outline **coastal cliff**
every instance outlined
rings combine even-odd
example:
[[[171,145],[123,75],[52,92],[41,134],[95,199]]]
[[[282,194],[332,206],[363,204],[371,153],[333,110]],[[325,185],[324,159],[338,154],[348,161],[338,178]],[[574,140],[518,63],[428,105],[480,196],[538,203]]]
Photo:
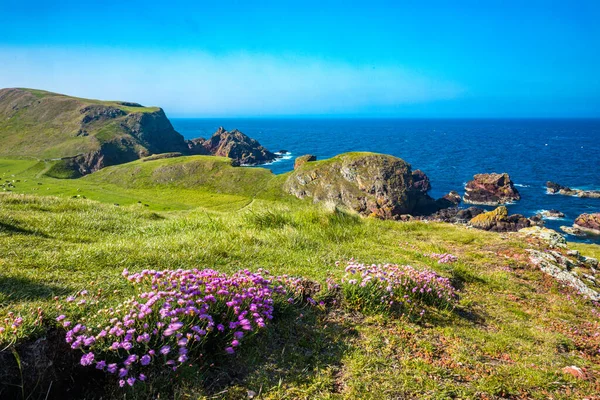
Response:
[[[261,144],[237,130],[230,131],[220,128],[208,139],[202,138],[187,140],[175,130],[163,110],[158,107],[145,107],[137,103],[114,101],[103,101],[78,98],[50,92],[32,89],[9,88],[0,90],[0,156],[30,157],[54,162],[48,173],[52,176],[62,178],[73,178],[97,171],[107,166],[122,164],[152,155],[164,153],[179,153],[183,155],[215,155],[231,158],[237,165],[257,165],[275,160],[278,156],[264,148]]]
[[[0,156],[25,156],[60,161],[62,170],[71,170],[74,176],[90,173],[107,166],[127,162],[156,153],[187,151],[187,145],[182,135],[176,132],[162,109],[157,107],[144,107],[136,103],[82,99],[39,90],[13,88],[0,90]]]

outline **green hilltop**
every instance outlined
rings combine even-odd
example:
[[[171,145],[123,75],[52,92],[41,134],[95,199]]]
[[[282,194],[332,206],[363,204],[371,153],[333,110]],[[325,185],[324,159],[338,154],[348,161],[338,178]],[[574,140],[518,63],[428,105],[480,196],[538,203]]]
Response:
[[[147,155],[172,151],[187,151],[187,146],[182,136],[174,130],[162,109],[155,107],[144,107],[135,103],[84,99],[38,90],[37,89],[0,89],[0,156],[15,156],[32,157],[40,159],[63,159],[64,168],[74,176],[91,172],[106,166],[131,161]]]

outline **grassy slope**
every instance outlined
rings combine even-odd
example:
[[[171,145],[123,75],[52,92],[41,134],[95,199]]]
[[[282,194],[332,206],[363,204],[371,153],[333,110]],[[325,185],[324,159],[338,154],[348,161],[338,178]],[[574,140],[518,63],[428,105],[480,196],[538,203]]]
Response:
[[[117,107],[128,113],[145,113],[158,111],[159,107],[136,107],[124,106],[115,101],[105,101],[77,98],[34,89],[22,89],[18,103],[20,107],[16,114],[12,115],[12,109],[5,110],[12,117],[4,119],[0,127],[0,155],[5,156],[19,155],[40,158],[54,158],[77,155],[98,149],[101,142],[118,134],[118,125],[110,126],[100,125],[96,127],[92,124],[89,129],[89,136],[75,136],[80,128],[80,123],[82,116],[79,110],[84,106],[96,104]],[[31,106],[24,106],[32,102]]]
[[[515,235],[501,235],[444,224],[411,222],[403,223],[366,219],[302,202],[283,199],[276,189],[279,178],[262,169],[230,168],[227,160],[210,157],[188,157],[133,163],[109,168],[79,180],[56,180],[42,175],[45,165],[26,160],[0,160],[0,177],[14,179],[17,193],[61,194],[62,198],[6,193],[0,195],[0,317],[10,309],[27,315],[26,335],[38,334],[28,310],[40,305],[54,313],[52,296],[63,296],[93,285],[109,293],[103,304],[116,302],[129,294],[129,287],[120,276],[121,269],[210,267],[225,271],[264,267],[276,274],[300,275],[323,281],[329,273],[341,277],[342,269],[333,263],[353,257],[364,262],[393,262],[433,268],[462,286],[460,305],[456,312],[436,315],[426,323],[368,317],[338,311],[317,315],[307,311],[304,316],[275,321],[272,329],[243,346],[243,351],[186,383],[176,381],[172,389],[185,399],[217,392],[224,398],[245,398],[249,389],[268,398],[413,398],[482,397],[581,398],[598,393],[598,381],[579,381],[559,372],[566,365],[584,366],[600,375],[599,340],[585,336],[600,319],[591,312],[592,307],[576,295],[566,296],[563,288],[523,262],[526,243]],[[452,252],[461,259],[457,264],[441,265],[423,255],[432,252]],[[193,170],[180,184],[159,184],[166,176],[175,177]],[[598,246],[576,245],[584,254],[599,256]],[[241,186],[230,184],[237,173],[244,174]],[[100,202],[69,197],[77,192]],[[151,207],[136,204],[142,197]],[[122,207],[112,205],[118,198]]]
[[[126,164],[108,167],[80,179],[56,179],[45,175],[55,164],[50,161],[39,161],[31,159],[0,159],[0,180],[14,181],[15,187],[10,189],[15,193],[53,195],[68,197],[78,196],[118,205],[145,204],[152,210],[175,210],[188,209],[200,206],[209,208],[228,209],[236,209],[246,206],[256,197],[275,200],[283,197],[277,188],[280,177],[276,177],[269,170],[258,168],[232,168],[230,159],[210,156],[190,156],[148,161],[141,160]]]

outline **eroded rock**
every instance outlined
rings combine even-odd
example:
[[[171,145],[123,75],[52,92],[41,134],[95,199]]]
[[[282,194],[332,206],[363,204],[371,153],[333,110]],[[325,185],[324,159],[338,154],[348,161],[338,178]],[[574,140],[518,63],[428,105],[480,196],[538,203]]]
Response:
[[[600,301],[600,295],[595,271],[590,270],[585,272],[577,271],[576,267],[581,265],[580,260],[573,260],[557,251],[549,251],[545,252],[532,249],[526,249],[529,254],[529,259],[532,264],[538,267],[544,272],[555,278],[560,282],[569,286],[576,290],[577,292],[593,301]]]
[[[469,224],[474,227],[479,229],[498,232],[505,232],[516,231],[534,225],[529,219],[520,214],[508,215],[508,211],[505,206],[501,206],[492,211],[479,214],[469,221]]]
[[[489,174],[478,174],[474,176],[474,179],[468,182],[465,188],[465,193],[463,200],[465,203],[487,205],[499,205],[513,202],[520,199],[520,195],[507,173],[499,174],[495,173]]]
[[[271,162],[280,157],[266,149],[257,141],[249,137],[236,129],[228,131],[221,127],[207,140],[199,138],[189,144],[190,149],[195,149],[200,143],[210,154],[218,156],[227,157],[232,159],[240,165],[257,165]]]
[[[431,206],[435,207],[435,201],[422,191],[423,186],[415,188],[410,164],[396,157],[386,155],[370,153],[346,153],[327,160],[307,163],[292,172],[284,184],[284,189],[299,198],[312,198],[314,202],[327,201],[346,206],[364,215],[387,219],[398,219],[403,214],[418,214],[425,208]]]
[[[600,235],[600,213],[594,213],[590,214],[582,214],[575,219],[574,223],[574,227],[578,228],[583,231],[596,235]]]

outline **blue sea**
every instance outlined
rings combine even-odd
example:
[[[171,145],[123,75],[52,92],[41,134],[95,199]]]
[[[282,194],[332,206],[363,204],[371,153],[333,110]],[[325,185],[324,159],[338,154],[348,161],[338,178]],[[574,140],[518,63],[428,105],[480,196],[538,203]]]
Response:
[[[431,194],[435,199],[454,189],[463,195],[465,183],[478,173],[508,172],[523,197],[519,202],[508,206],[510,212],[531,216],[542,210],[558,209],[567,215],[563,220],[546,220],[546,226],[558,230],[561,225],[570,225],[580,213],[600,212],[600,199],[588,199],[546,194],[545,183],[550,180],[569,187],[583,189],[600,189],[600,120],[526,119],[477,120],[441,119],[189,119],[171,119],[175,129],[187,139],[198,137],[209,137],[220,125],[229,130],[236,128],[254,138],[271,151],[288,150],[290,155],[265,167],[278,174],[292,170],[295,157],[305,154],[313,154],[322,160],[344,152],[357,151],[369,151],[394,155],[410,163],[414,169],[422,169],[429,177],[432,184]],[[600,243],[600,238],[579,239],[570,235],[569,240]]]

